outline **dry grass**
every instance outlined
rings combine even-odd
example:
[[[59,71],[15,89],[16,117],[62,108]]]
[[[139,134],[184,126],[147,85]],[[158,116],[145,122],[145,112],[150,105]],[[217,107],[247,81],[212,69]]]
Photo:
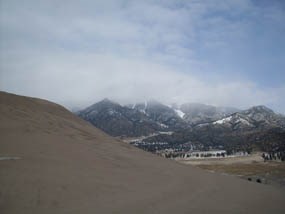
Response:
[[[199,168],[213,172],[232,175],[247,179],[251,178],[251,180],[262,179],[262,183],[285,188],[285,163],[283,162],[269,161],[271,162],[264,162],[261,156],[261,153],[255,153],[248,156],[234,157],[214,159],[214,158],[190,160],[176,160],[184,164],[193,165]]]
[[[285,188],[285,163],[279,162],[265,162],[267,163],[260,162],[256,162],[254,163],[250,163],[246,164],[238,163],[229,165],[227,164],[221,164],[197,165],[197,167],[207,170],[216,172],[220,173],[224,173],[241,177],[246,179],[255,180],[258,178],[262,180],[262,184],[263,183],[284,188]]]
[[[237,175],[249,176],[253,175],[262,174],[268,174],[268,173],[285,178],[285,163],[275,162],[260,163],[256,162],[258,163],[242,164],[239,163],[235,164],[227,165],[223,164],[207,165],[198,165],[198,167],[204,169],[219,172]]]

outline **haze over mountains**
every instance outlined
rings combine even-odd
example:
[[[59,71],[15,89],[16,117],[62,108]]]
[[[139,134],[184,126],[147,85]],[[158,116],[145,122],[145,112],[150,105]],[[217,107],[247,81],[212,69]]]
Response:
[[[259,128],[285,128],[285,115],[277,114],[270,109],[264,106],[255,106],[246,110],[241,110],[231,107],[218,107],[196,103],[186,103],[179,106],[177,104],[169,105],[165,105],[154,100],[141,103],[130,104],[124,106],[112,101],[108,99],[105,99],[87,108],[77,112],[78,115],[95,125],[101,128],[108,133],[114,136],[125,135],[123,134],[129,135],[138,136],[155,131],[162,131],[169,130],[173,131],[185,128],[220,125],[221,126],[229,127],[233,130]],[[121,122],[124,124],[132,125],[135,130],[138,125],[148,127],[150,128],[141,133],[137,131],[125,133],[108,127],[109,123],[111,126],[115,122]],[[104,120],[108,118],[110,120]]]
[[[250,151],[255,148],[264,150],[266,148],[272,150],[279,150],[284,147],[285,119],[283,115],[274,113],[272,110],[264,106],[255,106],[246,110],[241,110],[231,107],[218,107],[195,103],[187,103],[180,106],[174,104],[170,106],[154,101],[132,104],[124,106],[106,99],[76,113],[81,117],[112,136],[125,136],[129,137],[157,134],[143,140],[153,142],[164,142],[177,144],[182,144],[191,142],[197,145],[200,149],[219,148],[224,148],[228,150],[243,150]],[[171,134],[164,134],[165,131],[173,133]],[[260,137],[268,133],[266,138]],[[267,146],[269,144],[274,146]]]
[[[182,118],[184,119],[189,123],[193,125],[207,122],[212,121],[218,120],[226,116],[236,112],[240,111],[239,109],[231,107],[219,107],[208,105],[197,103],[185,103],[187,104],[183,104],[180,106],[180,110],[186,115]]]
[[[285,209],[283,201],[285,195],[284,190],[258,184],[228,176],[209,173],[190,166],[183,165],[142,151],[108,136],[59,105],[44,100],[18,96],[0,92],[0,131],[1,135],[0,152],[0,184],[1,198],[0,209],[1,213],[122,213],[204,213],[211,212],[234,213],[284,213]]]
[[[125,135],[134,136],[139,136],[152,133],[154,131],[162,131],[169,130],[173,131],[183,129],[201,123],[217,120],[234,112],[240,111],[238,109],[226,107],[216,107],[208,105],[193,103],[187,103],[180,106],[176,104],[171,105],[165,105],[154,100],[148,101],[141,103],[130,104],[123,106],[108,99],[105,99],[83,110],[76,112],[79,116],[97,126],[113,136]],[[113,126],[113,120],[115,117],[117,122],[132,124],[134,130],[133,133],[115,130],[107,125]],[[148,130],[143,129],[139,132],[135,131],[137,126],[142,126],[144,125],[149,126]],[[112,120],[103,120],[107,117]]]

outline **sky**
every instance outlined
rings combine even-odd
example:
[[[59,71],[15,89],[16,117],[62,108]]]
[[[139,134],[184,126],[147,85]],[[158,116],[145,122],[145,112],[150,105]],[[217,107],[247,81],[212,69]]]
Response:
[[[141,1],[111,0],[60,0],[24,0],[0,0],[0,90],[23,95],[43,98],[59,103],[70,109],[83,108],[105,98],[112,99],[123,104],[153,99],[166,103],[177,103],[196,102],[220,106],[231,106],[243,109],[256,105],[265,105],[280,113],[285,113],[285,1],[281,0],[148,0]]]

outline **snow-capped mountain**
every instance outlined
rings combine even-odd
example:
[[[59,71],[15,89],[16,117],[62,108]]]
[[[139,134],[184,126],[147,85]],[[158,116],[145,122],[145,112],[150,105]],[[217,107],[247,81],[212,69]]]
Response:
[[[279,128],[285,128],[285,117],[281,115],[275,113],[270,109],[264,106],[256,106],[246,110],[238,112],[237,112],[218,120],[211,123],[212,125],[227,126],[232,128],[232,130],[257,129]]]
[[[157,135],[143,140],[147,142],[166,142],[172,144],[183,144],[191,142],[201,149],[219,148],[223,148],[229,151],[250,151],[255,148],[265,151],[280,151],[285,149],[285,116],[276,113],[264,106],[256,106],[246,110],[227,115],[215,121],[208,122],[194,125],[190,128],[177,131],[170,135]]]
[[[184,113],[178,109],[174,109],[169,106],[163,104],[159,102],[152,100],[150,101],[146,101],[143,103],[133,104],[131,108],[136,109],[141,112],[145,114],[152,120],[165,127],[167,127],[172,130],[174,130],[184,128],[188,126],[186,122],[186,121],[183,120],[183,117]]]
[[[178,109],[174,109],[168,106],[153,100],[140,103],[131,104],[124,106],[110,100],[105,99],[81,111],[77,112],[78,115],[109,134],[113,136],[120,136],[124,135],[129,136],[138,136],[147,135],[155,132],[162,131],[173,131],[185,128],[189,126],[183,118],[184,113]]]
[[[228,116],[223,117],[223,118],[210,123],[201,124],[194,127],[191,131],[195,136],[195,139],[204,145],[213,146],[221,145],[225,148],[236,150],[240,149],[243,150],[250,150],[257,147],[263,151],[277,151],[285,147],[285,138],[281,137],[285,135],[285,117],[282,115],[274,113],[272,110],[264,106],[256,106],[246,110],[234,113]]]
[[[165,129],[157,123],[149,118],[147,115],[136,109],[130,108],[119,104],[114,102],[107,99],[105,99],[81,111],[77,112],[77,115],[93,124],[95,126],[101,129],[107,133],[113,136],[138,136],[147,135]]]
[[[199,145],[203,145],[203,148],[220,148],[220,146],[229,150],[237,150],[235,149],[249,150],[253,147],[266,148],[280,148],[285,142],[282,138],[285,132],[285,116],[275,113],[270,109],[264,106],[257,106],[241,111],[234,108],[217,107],[200,104],[184,104],[180,106],[176,105],[169,106],[155,101],[146,101],[141,103],[131,104],[124,106],[106,99],[76,113],[81,117],[112,136],[144,136],[163,131],[170,131],[174,133],[167,135],[157,135],[144,140],[169,142],[176,144],[181,144],[189,142],[193,142]],[[267,145],[275,145],[270,147]]]
[[[219,107],[208,105],[197,103],[185,103],[180,106],[180,110],[185,114],[183,117],[187,122],[193,125],[195,125],[209,122],[214,121],[221,119],[226,116],[236,112],[239,112],[240,110],[235,108],[227,107]]]

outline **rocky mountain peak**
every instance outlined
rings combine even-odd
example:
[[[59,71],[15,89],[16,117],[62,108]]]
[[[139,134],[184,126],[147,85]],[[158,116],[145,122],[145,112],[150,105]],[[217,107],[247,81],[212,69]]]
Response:
[[[263,105],[258,105],[260,106],[255,106],[247,110],[247,112],[259,113],[268,114],[274,114],[274,111],[267,107]]]
[[[111,99],[105,98],[99,102],[100,104],[100,102],[103,103],[113,103],[113,101],[109,100]]]
[[[113,101],[107,98],[104,98],[104,99],[95,104],[95,105],[100,106],[98,105],[113,106],[122,106],[120,104]]]

